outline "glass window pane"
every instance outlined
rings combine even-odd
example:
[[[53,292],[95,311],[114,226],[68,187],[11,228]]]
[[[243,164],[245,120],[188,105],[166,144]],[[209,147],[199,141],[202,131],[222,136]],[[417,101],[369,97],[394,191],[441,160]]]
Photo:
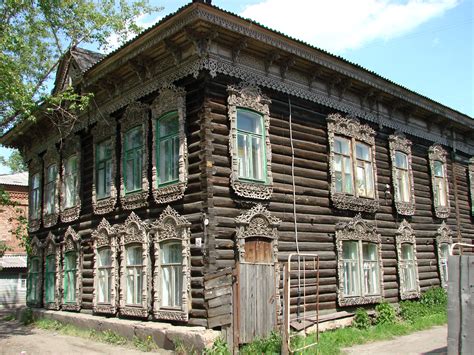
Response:
[[[346,259],[350,259],[354,260],[358,259],[358,242],[354,241],[344,241],[343,244],[343,258]]]
[[[359,159],[369,161],[371,161],[370,153],[370,149],[367,145],[360,143],[357,142],[356,145],[356,158]]]
[[[262,140],[263,139],[254,137],[252,140],[252,144],[251,148],[252,154],[252,165],[253,174],[252,178],[258,180],[262,180],[263,178],[263,161]]]
[[[237,154],[239,170],[239,176],[246,178],[248,178],[250,174],[249,173],[249,167],[247,153],[247,136],[242,134],[238,134],[237,139]]]
[[[106,267],[111,265],[112,263],[112,252],[110,248],[103,248],[99,250],[99,254],[98,263],[100,267]]]
[[[396,151],[395,154],[395,165],[398,169],[399,168],[407,170],[408,168],[408,158],[406,154],[402,152],[398,151]]]
[[[401,246],[402,261],[403,260],[414,260],[413,247],[413,245],[408,243],[403,243]]]
[[[182,262],[182,245],[179,241],[178,243],[174,242],[163,243],[161,248],[162,254],[161,252],[162,260],[162,264],[178,263],[181,264]]]
[[[443,177],[444,175],[444,167],[442,162],[440,161],[435,161],[433,162],[434,172],[435,176],[439,177]]]
[[[335,153],[339,153],[345,155],[350,155],[350,144],[349,140],[341,137],[335,137],[334,142],[334,147]]]
[[[254,112],[243,110],[237,109],[237,129],[252,133],[258,134],[262,134],[262,116]]]
[[[126,251],[127,257],[127,265],[142,265],[143,260],[142,259],[143,255],[142,254],[142,248],[139,246],[130,246],[132,247],[127,247]]]
[[[378,259],[377,256],[377,248],[376,244],[372,243],[363,243],[363,259],[366,260],[376,261]]]
[[[160,117],[158,125],[159,127],[159,137],[162,137],[178,133],[179,127],[179,122],[177,113],[176,112],[174,113],[168,114],[161,118]]]

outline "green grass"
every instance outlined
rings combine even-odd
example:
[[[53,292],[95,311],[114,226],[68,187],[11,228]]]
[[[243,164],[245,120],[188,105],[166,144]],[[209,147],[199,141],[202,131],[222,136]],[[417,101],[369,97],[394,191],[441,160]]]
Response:
[[[16,319],[15,315],[14,314],[10,314],[5,316],[2,318],[2,320],[7,321],[11,321]]]

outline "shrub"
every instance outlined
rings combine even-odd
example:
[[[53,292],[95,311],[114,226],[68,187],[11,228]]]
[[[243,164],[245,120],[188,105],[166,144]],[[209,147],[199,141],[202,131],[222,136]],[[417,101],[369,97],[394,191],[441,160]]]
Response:
[[[355,316],[352,322],[352,324],[355,328],[359,329],[364,330],[368,329],[371,325],[371,321],[370,317],[367,312],[364,308],[358,308],[355,314]]]
[[[376,306],[376,324],[392,324],[396,322],[396,311],[392,305],[386,302],[382,302]]]
[[[226,342],[220,337],[219,336],[214,343],[211,348],[206,348],[203,353],[203,355],[230,355],[231,353]]]
[[[448,299],[446,290],[440,287],[436,287],[430,289],[421,295],[420,303],[428,307],[438,306],[442,307],[446,307]]]
[[[427,315],[429,313],[429,309],[425,306],[419,302],[415,301],[407,301],[409,300],[400,302],[400,314],[401,318],[409,322],[413,323],[415,320]]]
[[[34,317],[33,312],[31,308],[27,308],[23,310],[20,315],[20,322],[24,324],[24,325],[28,325],[34,322]]]
[[[281,338],[279,333],[273,331],[268,338],[259,338],[254,340],[253,342],[242,347],[240,353],[243,354],[279,354],[281,350]]]

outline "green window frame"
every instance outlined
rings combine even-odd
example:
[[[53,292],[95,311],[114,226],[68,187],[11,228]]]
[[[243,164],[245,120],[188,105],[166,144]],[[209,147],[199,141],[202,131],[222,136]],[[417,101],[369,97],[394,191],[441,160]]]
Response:
[[[238,173],[239,179],[255,182],[259,182],[266,183],[267,178],[266,155],[266,146],[265,129],[263,119],[263,115],[249,109],[237,108],[237,117],[236,122],[237,134],[236,141],[238,165]]]
[[[64,285],[63,283],[64,291],[64,303],[76,303],[76,288],[77,266],[77,254],[74,250],[66,253],[64,257]]]
[[[56,255],[47,255],[45,262],[45,303],[51,303],[55,302],[55,297],[56,275]]]
[[[41,201],[40,200],[40,177],[39,173],[37,173],[33,175],[32,180],[31,199],[31,218],[34,219],[38,219],[40,216]]]
[[[96,187],[95,185],[97,199],[101,199],[105,198],[110,197],[111,192],[112,178],[112,142],[111,138],[96,144]]]
[[[74,154],[67,158],[65,165],[64,178],[65,182],[64,203],[64,208],[68,208],[72,207],[76,205],[76,201],[78,180],[78,157]]]
[[[29,264],[28,274],[27,295],[27,302],[35,303],[39,301],[38,294],[39,296],[39,279],[40,269],[41,265],[39,257],[31,257]]]
[[[172,111],[163,115],[156,120],[156,158],[157,180],[157,186],[159,187],[169,185],[178,182],[179,178],[179,150],[180,146],[179,131],[179,117],[177,111]]]
[[[50,164],[47,169],[45,192],[46,200],[46,204],[45,208],[46,210],[46,214],[54,214],[56,211],[56,206],[55,201],[56,193],[57,185],[56,187],[57,177],[57,164]]]
[[[141,125],[132,128],[125,133],[124,146],[123,167],[122,165],[125,189],[125,194],[140,191],[142,188],[142,176],[143,154],[143,133]]]

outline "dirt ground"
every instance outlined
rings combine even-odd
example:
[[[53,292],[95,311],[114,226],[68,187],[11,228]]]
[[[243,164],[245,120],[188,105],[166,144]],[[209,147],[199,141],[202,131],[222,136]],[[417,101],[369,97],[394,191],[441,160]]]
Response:
[[[0,320],[0,355],[40,355],[59,354],[63,355],[70,354],[89,354],[93,355],[97,354],[144,355],[145,353],[138,350],[129,348],[96,342],[91,340],[78,337],[61,335],[51,331],[47,331],[31,327],[26,327],[15,321],[8,321]],[[158,354],[172,354],[169,351],[163,350]]]

